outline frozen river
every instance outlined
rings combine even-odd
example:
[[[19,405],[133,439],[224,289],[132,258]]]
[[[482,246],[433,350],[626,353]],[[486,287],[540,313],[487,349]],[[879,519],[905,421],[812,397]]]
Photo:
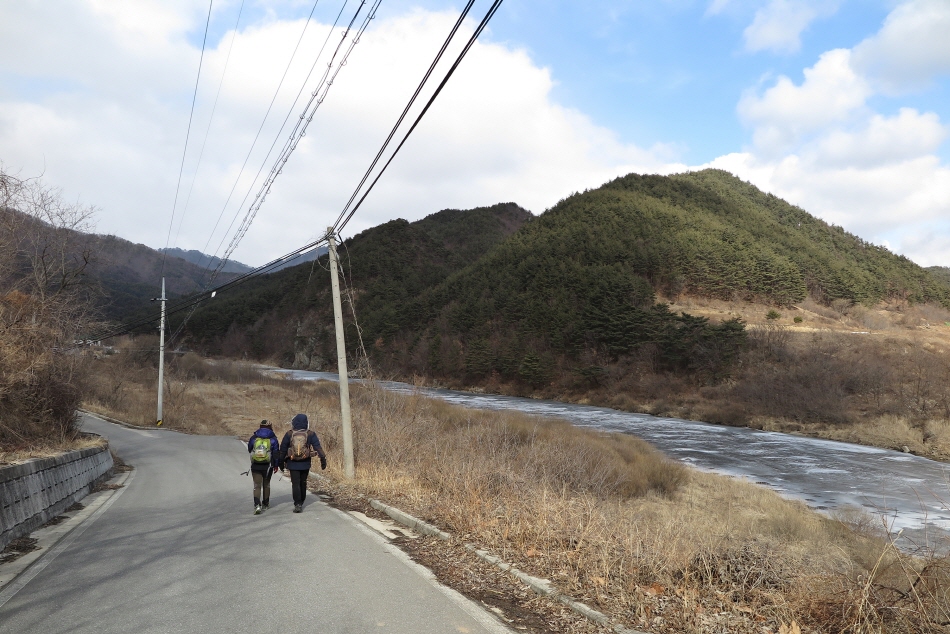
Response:
[[[671,457],[702,469],[746,478],[771,488],[787,497],[801,499],[814,508],[827,511],[847,507],[860,507],[885,518],[892,533],[903,531],[902,544],[909,547],[915,544],[935,546],[944,551],[950,543],[950,465],[905,453],[859,445],[737,427],[729,427],[560,402],[419,387],[397,382],[382,382],[383,386],[396,392],[419,393],[466,407],[490,410],[515,410],[531,414],[563,418],[578,426],[607,431],[633,434],[646,440]],[[338,381],[337,374],[330,373],[281,370],[296,379]]]

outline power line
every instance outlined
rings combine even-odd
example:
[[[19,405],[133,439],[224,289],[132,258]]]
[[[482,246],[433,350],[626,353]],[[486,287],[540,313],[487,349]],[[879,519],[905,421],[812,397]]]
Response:
[[[202,252],[207,252],[208,247],[234,193],[263,129],[286,77],[299,49],[300,45],[309,25],[319,0],[316,0],[306,21],[294,49],[263,118],[233,185]],[[324,42],[293,103],[282,125],[275,138],[274,145],[280,136],[302,93],[321,55],[349,0],[344,0],[336,19],[330,29]],[[253,188],[253,184],[260,175],[260,169],[245,196],[245,201]],[[225,238],[233,225],[234,219],[224,234]],[[262,164],[261,171],[270,155],[270,150]],[[216,255],[221,246],[220,244],[213,255]],[[210,270],[210,260],[206,270]],[[240,207],[243,207],[243,200]]]
[[[341,212],[334,225],[338,224],[357,195],[360,189],[365,183],[408,113],[423,88],[457,32],[473,5],[475,0],[469,0],[425,74],[415,90],[412,96],[389,133],[383,144]]]
[[[344,31],[339,43],[332,56],[325,72],[313,93],[294,129],[289,140],[285,144],[278,159],[254,200],[238,230],[224,254],[220,259],[206,282],[205,289],[209,289],[227,264],[228,260],[247,231],[270,190],[270,187],[280,173],[300,139],[306,134],[306,128],[312,120],[317,108],[322,104],[336,76],[345,65],[350,53],[359,41],[359,38],[365,30],[370,21],[375,16],[376,10],[382,0],[376,0],[373,5],[372,9],[365,19],[353,41],[341,60],[331,78],[329,74],[333,68],[333,64],[362,10],[366,4],[366,0],[363,0]],[[286,124],[304,89],[326,46],[327,42],[332,34],[336,25],[335,21],[317,55],[307,75],[301,88],[298,92],[293,104],[278,132],[257,174],[252,182],[252,189],[254,184],[260,176],[261,172],[276,144],[278,139]],[[285,78],[302,39],[307,25],[317,5],[315,1],[303,29],[297,41],[297,46],[294,50],[294,54],[288,63],[283,76],[271,101],[271,107],[273,105],[281,86]],[[199,307],[197,302],[191,306],[191,310],[185,317],[172,335],[169,341],[174,341],[184,328],[195,311]],[[322,87],[323,93],[315,106],[310,110],[314,100],[319,94]],[[250,153],[255,148],[253,143],[247,156],[244,161],[244,165],[247,166],[247,161],[250,157]],[[258,130],[258,134],[254,141],[255,145],[265,123],[261,121],[261,126]],[[208,259],[208,264],[204,271],[210,270],[214,257]],[[344,2],[337,17],[338,22],[347,2]],[[250,188],[241,203],[241,207],[243,207],[251,190]],[[227,201],[218,218],[219,222],[227,206]],[[231,189],[231,194],[233,194],[238,181],[235,179],[235,184]],[[214,256],[216,256],[222,245],[218,245],[218,247],[215,251]],[[267,112],[264,116],[265,121],[270,111],[270,107],[268,107]],[[229,232],[234,223],[234,219],[228,227]],[[224,244],[224,237],[228,237],[226,232],[220,243]],[[301,123],[306,117],[306,121],[301,128]],[[296,141],[293,140],[296,133],[298,135]],[[229,202],[232,195],[228,195]],[[211,236],[207,239],[210,243]],[[235,214],[235,221],[237,218],[237,214]],[[215,231],[212,230],[212,237]],[[243,173],[244,166],[241,167]],[[307,115],[309,109],[309,118]],[[240,173],[237,178],[240,179]],[[217,228],[217,222],[214,227]]]
[[[348,223],[409,137],[453,74],[474,43],[502,4],[503,0],[495,0],[488,11],[425,106],[390,157],[360,199],[356,206],[351,209],[343,221],[335,226],[334,233],[339,232]],[[328,240],[325,236],[264,265],[237,277],[219,286],[182,300],[168,309],[168,314],[175,314],[184,310],[193,309],[201,302],[213,296],[218,292],[229,289],[245,282],[251,277],[265,273],[294,257],[313,248],[317,248]],[[94,338],[100,340],[128,333],[136,329],[153,323],[155,318],[149,317]],[[380,2],[377,0],[370,14],[369,20]],[[184,321],[175,334],[179,333],[184,326]],[[390,138],[384,144],[384,149]],[[301,114],[301,121],[305,117]],[[444,44],[439,56],[444,49]],[[305,113],[309,110],[310,103]],[[427,77],[432,73],[426,73]]]
[[[338,219],[334,226],[334,232],[339,234],[354,215],[410,136],[456,70],[465,56],[501,5],[504,0],[495,0],[490,8],[441,82],[401,141],[357,203],[348,213],[342,222]]]
[[[355,35],[334,69],[334,64],[363,8],[367,4],[367,0],[362,0],[353,17],[342,34],[340,41],[331,57],[323,76],[315,89],[279,155],[227,249],[212,272],[205,289],[211,286],[248,230],[277,177],[281,174],[284,166],[303,137],[317,110],[326,98],[330,88],[371,21],[382,0],[375,0],[357,30]],[[175,340],[199,305],[195,303],[188,314],[173,334],[170,341]],[[213,260],[209,260],[209,267]]]
[[[334,63],[367,0],[363,0],[343,34],[339,43],[331,58],[320,84],[313,92],[298,121],[257,194],[214,272],[212,278],[221,270],[248,230],[277,177],[281,172],[302,138],[306,135],[306,130],[326,96],[335,79],[347,62],[349,56],[374,17],[381,0],[375,0],[345,52],[334,70]]]
[[[215,96],[213,105],[199,154],[195,170],[195,176],[192,180],[179,222],[179,226],[176,232],[176,239],[174,244],[177,244],[180,233],[189,204],[191,195],[197,178],[197,173],[200,167],[206,145],[215,114],[217,105],[226,75],[235,39],[243,12],[244,0],[242,0],[235,23],[220,81]]]
[[[241,284],[256,276],[268,273],[295,257],[314,248],[318,248],[327,241],[325,237],[305,245],[289,253],[252,270],[238,276],[218,286],[178,300],[165,309],[167,315],[177,314],[213,297],[219,292],[230,289]],[[156,318],[153,314],[122,325],[110,330],[105,330],[87,338],[97,340],[102,340],[126,334],[143,327],[153,324]]]
[[[213,0],[209,0],[209,6],[198,69],[189,118],[179,175],[175,193],[172,212],[162,260],[161,274],[163,275],[164,271],[171,231],[173,226],[178,196],[180,188],[188,145],[200,78],[207,38],[213,4]]]

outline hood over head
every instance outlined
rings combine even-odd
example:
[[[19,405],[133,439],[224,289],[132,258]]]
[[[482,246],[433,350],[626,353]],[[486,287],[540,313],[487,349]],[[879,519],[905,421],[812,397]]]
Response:
[[[309,426],[308,417],[304,414],[301,413],[294,416],[292,420],[292,429],[299,430],[308,429]]]

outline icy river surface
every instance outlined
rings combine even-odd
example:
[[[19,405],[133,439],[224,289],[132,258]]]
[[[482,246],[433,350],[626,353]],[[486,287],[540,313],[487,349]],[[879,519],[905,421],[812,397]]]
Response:
[[[787,497],[801,499],[814,508],[826,511],[848,507],[860,507],[885,518],[892,533],[903,531],[903,539],[922,546],[929,545],[945,550],[950,539],[950,465],[905,453],[853,444],[737,427],[729,427],[554,401],[418,387],[399,382],[382,382],[383,387],[397,392],[422,394],[466,407],[489,410],[515,410],[530,414],[563,418],[580,427],[633,434],[646,440],[669,456],[704,470],[743,477],[771,488]],[[338,381],[338,376],[334,373],[280,370],[296,379]]]

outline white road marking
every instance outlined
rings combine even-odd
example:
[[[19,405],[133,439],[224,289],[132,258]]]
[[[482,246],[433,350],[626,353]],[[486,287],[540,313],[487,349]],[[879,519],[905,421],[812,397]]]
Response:
[[[382,538],[380,534],[362,523],[350,514],[326,505],[331,512],[336,512],[351,522],[360,530],[366,534],[371,536],[380,543],[384,550],[395,557],[418,574],[432,586],[444,595],[492,634],[513,634],[513,630],[507,627],[488,611],[457,591],[442,584],[431,570],[416,562],[406,553],[397,546]]]
[[[11,583],[0,591],[0,608],[11,599],[39,573],[67,548],[112,505],[125,490],[133,478],[134,471],[128,471],[124,480],[116,483],[124,485],[113,493],[99,508],[68,534],[53,548],[40,557]]]

